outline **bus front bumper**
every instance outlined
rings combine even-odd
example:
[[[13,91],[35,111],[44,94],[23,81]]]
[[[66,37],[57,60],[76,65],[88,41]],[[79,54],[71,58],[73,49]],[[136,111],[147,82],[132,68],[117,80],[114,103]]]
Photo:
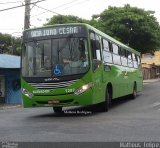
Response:
[[[25,108],[34,107],[55,107],[62,106],[60,107],[70,106],[85,106],[93,104],[92,93],[92,89],[90,89],[85,92],[79,95],[73,94],[75,93],[64,95],[58,95],[54,96],[50,95],[46,96],[34,96],[31,98],[30,98],[27,96],[23,94],[22,93],[23,101],[23,105]]]

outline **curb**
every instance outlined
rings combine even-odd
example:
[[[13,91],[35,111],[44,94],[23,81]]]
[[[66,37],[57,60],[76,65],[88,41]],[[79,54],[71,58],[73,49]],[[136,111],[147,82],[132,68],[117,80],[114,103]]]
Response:
[[[21,108],[23,106],[21,105],[2,105],[1,107],[0,105],[0,110],[12,109],[17,108]]]
[[[146,80],[143,80],[143,84],[147,84],[151,83],[158,82],[160,81],[160,79],[150,79]]]

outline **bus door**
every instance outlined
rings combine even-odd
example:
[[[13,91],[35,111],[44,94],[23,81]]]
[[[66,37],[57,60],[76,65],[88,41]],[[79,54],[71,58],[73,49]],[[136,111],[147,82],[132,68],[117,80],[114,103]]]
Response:
[[[101,49],[100,38],[96,33],[92,32],[90,32],[90,37],[91,49],[92,65],[92,72],[93,70],[92,77],[92,81],[94,86],[93,89],[93,103],[98,103],[102,101],[102,98],[105,98],[101,95],[103,94],[102,78],[103,73],[102,72],[102,66],[101,53]]]

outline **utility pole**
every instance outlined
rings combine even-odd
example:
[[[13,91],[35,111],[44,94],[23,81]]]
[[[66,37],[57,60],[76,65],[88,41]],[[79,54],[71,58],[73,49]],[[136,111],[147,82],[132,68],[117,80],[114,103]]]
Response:
[[[25,10],[24,23],[24,30],[30,28],[30,4],[31,0],[25,0]]]

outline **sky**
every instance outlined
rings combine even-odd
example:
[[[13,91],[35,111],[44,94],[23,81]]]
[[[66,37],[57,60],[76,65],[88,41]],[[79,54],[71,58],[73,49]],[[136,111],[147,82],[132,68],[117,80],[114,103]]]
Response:
[[[160,7],[159,9],[160,1],[158,0],[106,0],[46,0],[46,1],[35,4],[38,6],[32,5],[31,6],[31,16],[30,20],[31,28],[38,27],[39,27],[46,23],[48,19],[50,19],[53,15],[57,15],[56,13],[64,15],[74,15],[80,17],[84,19],[91,19],[93,14],[99,14],[109,7],[110,6],[122,7],[126,4],[130,4],[130,6],[135,7],[141,8],[145,10],[150,10],[155,11],[155,16],[160,23]],[[7,33],[12,35],[13,36],[21,36],[24,26],[24,7],[22,7],[6,11],[1,11],[3,9],[21,5],[24,4],[24,0],[0,0],[0,20],[1,18],[0,25],[0,33]],[[39,0],[37,0],[31,0],[31,2],[35,2]],[[47,11],[41,8],[44,8],[51,11]]]

